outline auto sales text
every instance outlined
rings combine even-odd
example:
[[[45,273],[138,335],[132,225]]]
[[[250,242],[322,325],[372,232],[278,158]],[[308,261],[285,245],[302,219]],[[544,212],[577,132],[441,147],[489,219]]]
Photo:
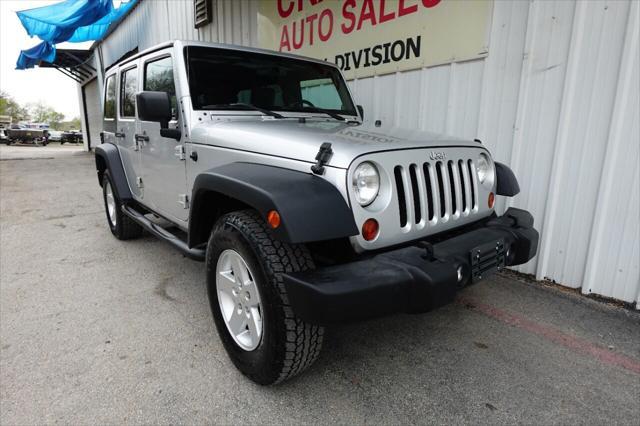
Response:
[[[393,2],[384,0],[344,0],[340,8],[334,7],[335,3],[321,0],[276,0],[278,18],[286,21],[280,28],[280,38],[278,50],[285,52],[293,52],[307,46],[330,41],[337,33],[346,36],[364,29],[371,29],[377,26],[418,12],[423,8],[432,8],[439,4],[442,0],[398,0]],[[376,61],[379,54],[383,63],[390,58],[403,56],[401,50],[406,55],[409,51],[413,52],[415,48],[420,43],[419,39],[398,40],[383,44],[378,50],[376,45],[369,49],[372,57],[371,62]],[[369,53],[362,51],[365,62]]]

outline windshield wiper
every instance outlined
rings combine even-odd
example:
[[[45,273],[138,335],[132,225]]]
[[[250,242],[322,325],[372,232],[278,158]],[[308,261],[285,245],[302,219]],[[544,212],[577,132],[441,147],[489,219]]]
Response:
[[[216,104],[206,105],[201,108],[206,109],[230,109],[241,108],[258,111],[266,115],[279,119],[286,118],[282,115],[270,110],[258,107],[252,104],[244,103],[232,103],[228,104]],[[346,118],[329,110],[313,106],[303,106],[300,112],[316,112],[325,114],[339,121],[347,121]]]
[[[340,121],[346,121],[348,120],[344,117],[338,114],[328,110],[321,108],[313,106],[313,107],[304,105],[302,108],[303,111],[309,111],[323,113],[328,115],[335,119],[339,120]]]
[[[231,103],[229,104],[218,104],[206,105],[201,108],[206,109],[234,109],[239,107],[241,108],[258,111],[265,115],[267,115],[279,119],[285,118],[282,115],[270,110],[258,107],[254,105],[246,103]]]

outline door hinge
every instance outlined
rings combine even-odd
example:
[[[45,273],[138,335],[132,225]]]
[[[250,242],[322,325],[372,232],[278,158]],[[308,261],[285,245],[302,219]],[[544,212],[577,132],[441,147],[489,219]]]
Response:
[[[143,185],[143,181],[141,177],[137,177],[136,180],[136,184],[138,188],[142,188],[144,187]]]
[[[178,201],[178,203],[182,205],[184,209],[188,209],[189,207],[189,198],[187,194],[179,194]]]
[[[185,160],[186,156],[185,155],[185,150],[184,145],[177,145],[175,148],[175,156],[179,158],[179,160]]]

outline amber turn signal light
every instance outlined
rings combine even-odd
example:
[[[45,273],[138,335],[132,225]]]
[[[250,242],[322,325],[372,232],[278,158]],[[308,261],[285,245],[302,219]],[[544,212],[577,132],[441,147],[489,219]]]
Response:
[[[274,210],[272,210],[268,212],[267,217],[267,221],[271,228],[275,229],[279,227],[281,223],[281,218],[278,212]]]
[[[363,238],[367,241],[371,241],[375,239],[378,235],[379,231],[379,226],[378,222],[374,219],[370,218],[365,221],[362,227],[362,234]]]
[[[488,206],[489,208],[493,208],[495,203],[495,194],[492,192],[491,191],[488,197]]]

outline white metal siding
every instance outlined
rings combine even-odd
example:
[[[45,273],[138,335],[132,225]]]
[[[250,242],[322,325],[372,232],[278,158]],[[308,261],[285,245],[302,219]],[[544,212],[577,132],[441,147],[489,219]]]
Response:
[[[638,285],[638,260],[640,256],[640,227],[639,223],[640,207],[640,52],[639,34],[640,22],[640,4],[636,1],[631,4],[627,24],[619,29],[624,32],[624,40],[610,122],[609,122],[604,159],[601,163],[603,169],[597,195],[599,208],[595,212],[589,243],[589,251],[582,289],[584,293],[602,294],[626,301],[640,300],[640,285]]]
[[[130,14],[101,44],[103,55],[104,66],[107,67],[117,61],[121,56],[135,48],[141,51],[164,41],[178,39],[217,42],[231,44],[255,46],[257,42],[257,18],[258,2],[253,0],[211,0],[213,14],[211,23],[198,29],[194,27],[193,0],[141,0]]]
[[[484,59],[350,81],[357,102],[364,106],[366,119],[390,122],[400,126],[416,127],[469,138],[480,138],[491,150],[497,160],[511,165],[519,179],[522,191],[516,198],[499,201],[499,210],[513,205],[531,211],[541,232],[541,246],[537,257],[519,270],[572,287],[630,302],[640,299],[640,227],[639,223],[640,161],[640,100],[638,52],[639,2],[631,0],[592,1],[555,0],[509,1],[497,0],[494,7],[488,57]],[[199,29],[193,27],[193,0],[142,0],[132,13],[101,45],[106,66],[133,48],[144,49],[162,41],[179,38],[256,46],[257,42],[257,0],[213,0],[213,23]]]
[[[86,123],[88,124],[90,140],[90,148],[94,148],[101,143],[100,140],[100,133],[102,130],[102,105],[99,87],[97,78],[83,86],[87,112]]]

